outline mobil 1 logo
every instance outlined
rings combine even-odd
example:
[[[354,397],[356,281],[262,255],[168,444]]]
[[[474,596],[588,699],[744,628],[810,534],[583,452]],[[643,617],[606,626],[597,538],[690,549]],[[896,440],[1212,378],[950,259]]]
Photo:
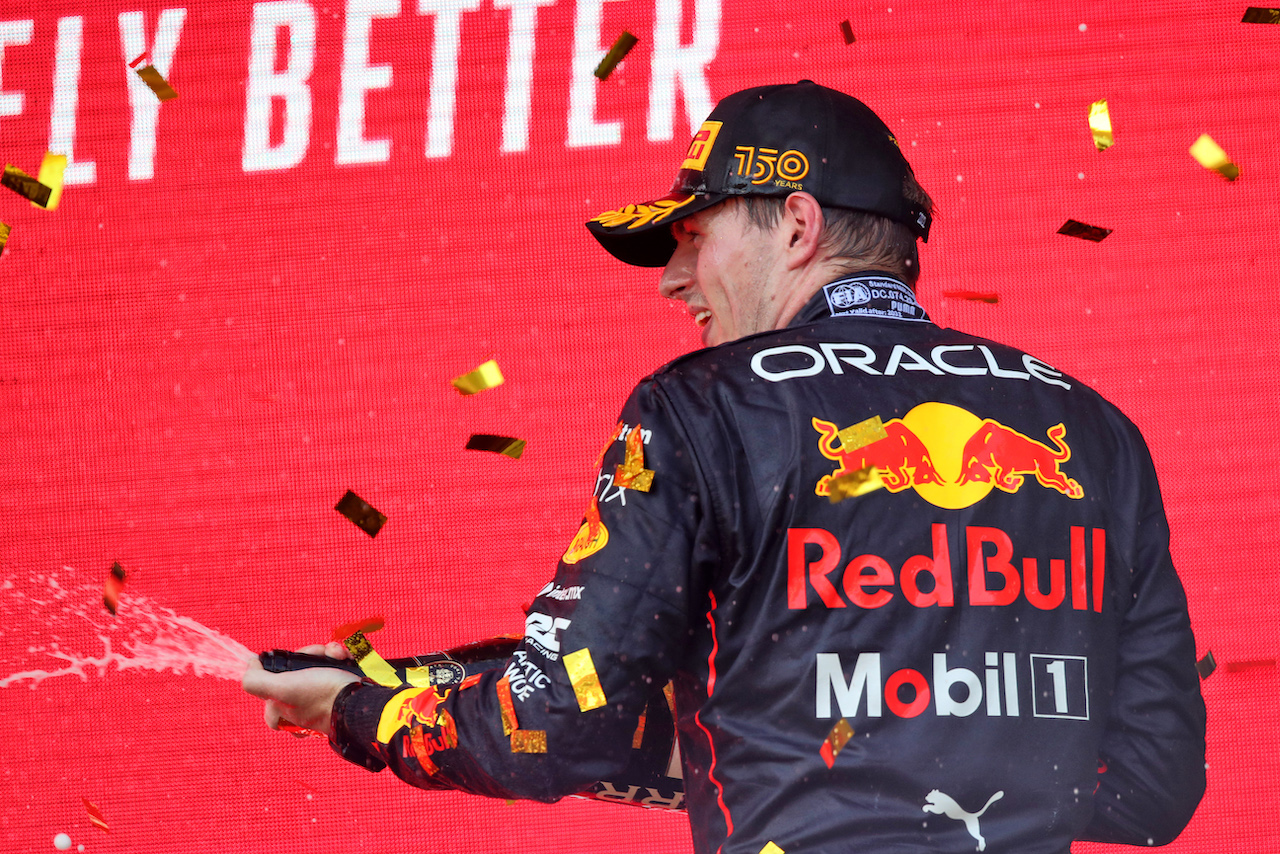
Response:
[[[1089,708],[1087,658],[1082,656],[1031,654],[1030,660],[1033,700],[1033,713],[1034,717],[1089,720]]]

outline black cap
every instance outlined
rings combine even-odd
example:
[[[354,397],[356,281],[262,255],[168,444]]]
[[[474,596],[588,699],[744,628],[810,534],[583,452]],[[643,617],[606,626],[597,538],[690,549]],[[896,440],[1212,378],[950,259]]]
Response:
[[[904,182],[913,173],[892,133],[872,110],[855,98],[804,79],[797,83],[750,88],[727,96],[719,102],[693,138],[670,192],[662,198],[602,213],[586,224],[605,250],[623,262],[637,266],[660,267],[668,263],[676,245],[669,228],[672,223],[735,195],[786,196],[795,191],[806,191],[824,205],[873,213],[907,225],[917,236],[927,241],[931,218],[925,207],[904,197]]]

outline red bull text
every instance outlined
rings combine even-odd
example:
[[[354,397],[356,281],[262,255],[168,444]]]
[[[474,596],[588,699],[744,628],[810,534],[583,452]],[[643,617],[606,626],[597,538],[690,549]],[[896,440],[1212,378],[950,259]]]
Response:
[[[843,556],[836,536],[823,528],[790,528],[787,535],[787,608],[798,611],[814,605],[832,609],[852,606],[869,610],[882,607],[899,596],[914,607],[955,607],[956,592],[947,525],[935,522],[931,529],[932,553],[909,556],[897,570],[885,559],[873,554],[858,554],[837,574]],[[1043,585],[1037,557],[1022,557],[1020,570],[1014,563],[1014,546],[1008,534],[996,527],[968,526],[963,531],[967,562],[967,601],[970,606],[1009,606],[1022,597],[1038,610],[1055,610],[1069,601],[1071,609],[1101,613],[1104,605],[1106,530],[1076,526],[1069,527],[1069,579],[1066,559],[1050,558],[1048,583]]]

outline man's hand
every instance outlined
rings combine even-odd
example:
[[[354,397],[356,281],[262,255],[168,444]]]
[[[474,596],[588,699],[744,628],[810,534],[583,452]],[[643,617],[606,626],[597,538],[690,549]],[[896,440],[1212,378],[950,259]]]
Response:
[[[248,693],[265,701],[264,718],[268,727],[274,730],[281,729],[281,721],[331,736],[331,716],[333,703],[342,689],[348,684],[360,681],[359,677],[340,669],[320,666],[280,673],[272,673],[263,669],[260,662],[255,659],[250,662],[241,684]],[[350,657],[346,649],[335,641],[325,645],[312,645],[298,651],[314,655],[325,655],[337,659],[346,659]]]

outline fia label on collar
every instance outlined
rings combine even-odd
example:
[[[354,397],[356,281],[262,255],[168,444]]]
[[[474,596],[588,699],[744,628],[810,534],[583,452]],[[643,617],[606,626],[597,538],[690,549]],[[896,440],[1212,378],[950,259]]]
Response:
[[[841,279],[825,286],[823,291],[832,316],[866,316],[928,322],[929,318],[907,285],[894,279],[876,275],[857,275]]]

